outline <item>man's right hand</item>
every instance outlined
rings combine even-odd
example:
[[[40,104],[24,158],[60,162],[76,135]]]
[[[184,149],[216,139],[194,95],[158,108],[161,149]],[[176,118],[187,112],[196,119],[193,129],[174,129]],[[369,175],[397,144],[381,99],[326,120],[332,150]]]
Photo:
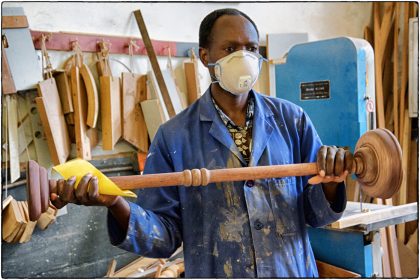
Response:
[[[103,195],[99,194],[98,180],[96,176],[92,176],[92,174],[88,173],[81,179],[76,189],[75,188],[76,177],[71,177],[67,180],[59,179],[61,180],[50,180],[50,199],[53,205],[58,208],[61,208],[70,203],[89,206],[105,206],[109,208],[115,204],[118,200],[120,196]]]

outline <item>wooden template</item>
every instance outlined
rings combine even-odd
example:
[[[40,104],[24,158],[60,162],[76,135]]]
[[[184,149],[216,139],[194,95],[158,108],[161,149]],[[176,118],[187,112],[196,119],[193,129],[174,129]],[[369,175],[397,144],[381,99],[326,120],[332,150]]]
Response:
[[[43,126],[47,137],[47,141],[49,149],[54,165],[65,163],[69,157],[71,145],[68,132],[61,105],[60,99],[55,80],[54,78],[51,78],[38,83],[38,93],[40,97],[36,98],[36,101]]]
[[[112,150],[122,134],[121,115],[121,102],[120,83],[120,79],[116,77],[108,76],[101,76],[100,79],[101,103],[102,136],[103,148],[105,150]]]
[[[91,148],[90,141],[87,135],[86,114],[87,105],[86,102],[86,97],[83,93],[84,89],[81,84],[82,83],[79,72],[79,68],[76,66],[71,67],[71,85],[73,102],[74,110],[75,132],[76,143],[77,157],[88,160],[91,159]]]
[[[151,99],[153,100],[148,100],[141,102],[141,105],[143,112],[150,140],[152,142],[160,125],[162,124],[166,121],[160,105],[159,100],[155,99]]]
[[[176,114],[180,113],[183,109],[185,109],[182,104],[182,101],[177,87],[174,79],[170,70],[166,69],[161,72],[161,73],[168,90],[168,91],[174,110]]]
[[[122,100],[123,122],[123,138],[137,148],[140,152],[148,152],[148,133],[141,106],[141,102],[147,100],[147,75],[143,75],[128,73],[122,73]]]
[[[55,78],[58,91],[59,94],[62,107],[63,113],[66,114],[74,112],[73,105],[72,101],[71,88],[67,74],[63,71],[55,71],[53,74],[54,78]]]
[[[91,72],[87,65],[83,63],[80,68],[80,73],[84,83],[86,89],[87,97],[88,109],[87,114],[87,118],[86,122],[88,126],[92,128],[96,127],[97,120],[99,112],[99,105],[98,94],[95,81]]]

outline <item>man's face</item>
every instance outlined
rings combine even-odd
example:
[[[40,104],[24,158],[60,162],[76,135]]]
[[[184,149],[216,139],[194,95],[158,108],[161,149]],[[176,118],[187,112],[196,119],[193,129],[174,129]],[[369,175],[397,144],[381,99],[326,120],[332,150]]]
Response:
[[[218,60],[230,54],[239,50],[245,50],[258,53],[259,49],[258,40],[258,35],[253,25],[245,18],[241,16],[231,15],[224,15],[217,19],[212,30],[208,48],[200,48],[200,59],[207,68],[208,63],[214,63]],[[213,67],[209,67],[210,75],[214,76],[214,71]]]

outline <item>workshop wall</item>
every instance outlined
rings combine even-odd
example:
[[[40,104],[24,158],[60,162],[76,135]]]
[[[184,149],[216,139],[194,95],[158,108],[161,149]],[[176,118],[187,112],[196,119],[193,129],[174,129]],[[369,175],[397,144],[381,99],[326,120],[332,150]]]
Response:
[[[141,9],[151,39],[170,41],[198,42],[198,33],[201,20],[213,10],[228,7],[236,8],[248,14],[255,22],[259,28],[261,44],[265,45],[267,33],[292,33],[303,32],[308,33],[309,41],[318,40],[341,36],[363,38],[363,28],[369,24],[372,7],[371,3],[356,3],[352,2],[330,3],[126,3],[92,3],[84,2],[80,3],[46,2],[14,2],[2,4],[6,7],[23,7],[31,29],[35,30],[77,32],[141,37],[132,12],[137,9]],[[182,62],[186,59],[178,58],[172,58],[177,80],[181,92],[186,93],[186,85],[182,67]],[[71,53],[55,52],[50,51],[51,61],[53,68],[60,66]],[[146,73],[150,68],[146,57],[135,57],[135,72]],[[207,71],[200,63],[199,67],[201,91],[205,91],[210,81]],[[114,73],[125,71],[124,67],[117,63],[112,63],[111,67]],[[129,66],[128,56],[120,55],[110,55]],[[161,67],[166,67],[167,59],[160,56],[159,61]]]
[[[50,2],[5,2],[2,7],[23,7],[28,20],[30,29],[55,32],[59,31],[141,37],[131,11],[141,9],[151,38],[156,40],[198,42],[199,25],[203,17],[215,9],[226,7],[236,8],[248,14],[256,23],[260,31],[261,44],[265,44],[266,33],[307,32],[310,41],[342,36],[348,36],[362,38],[364,26],[368,25],[371,17],[371,3],[195,3],[96,3],[80,2],[76,3]],[[85,278],[104,277],[109,260],[116,258],[119,267],[136,257],[109,244],[106,229],[106,210],[95,207],[83,207],[72,205],[67,208],[68,214],[60,217],[45,231],[36,230],[31,241],[25,244],[2,244],[2,277],[9,278],[33,277],[56,278]],[[186,87],[182,63],[186,58],[173,58],[177,81],[181,91],[186,93]],[[53,68],[60,67],[72,53],[67,52],[49,51]],[[136,56],[134,72],[145,73],[150,69],[147,57]],[[205,68],[200,64],[201,86],[202,92],[207,88],[210,80]],[[18,201],[26,199],[24,187],[20,187],[9,191]],[[125,70],[119,63],[111,63],[112,71],[116,75]],[[129,66],[128,55],[111,55],[111,56]],[[166,67],[167,57],[158,57],[161,68]],[[93,55],[86,54],[87,63],[93,64]]]

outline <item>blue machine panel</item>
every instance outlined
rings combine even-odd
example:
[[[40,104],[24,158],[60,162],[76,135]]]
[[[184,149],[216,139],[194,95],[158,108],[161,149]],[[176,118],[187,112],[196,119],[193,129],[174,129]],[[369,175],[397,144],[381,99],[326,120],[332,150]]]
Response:
[[[306,111],[314,124],[320,137],[324,144],[350,147],[352,151],[358,139],[367,129],[366,105],[367,85],[368,80],[367,75],[367,53],[372,48],[363,40],[344,37],[295,45],[290,50],[285,64],[276,65],[276,95],[300,106]]]
[[[307,227],[313,251],[316,259],[354,272],[358,273],[363,277],[373,277],[373,263],[372,244],[364,244],[364,236],[362,232],[341,231],[337,231],[319,228],[315,228]]]

